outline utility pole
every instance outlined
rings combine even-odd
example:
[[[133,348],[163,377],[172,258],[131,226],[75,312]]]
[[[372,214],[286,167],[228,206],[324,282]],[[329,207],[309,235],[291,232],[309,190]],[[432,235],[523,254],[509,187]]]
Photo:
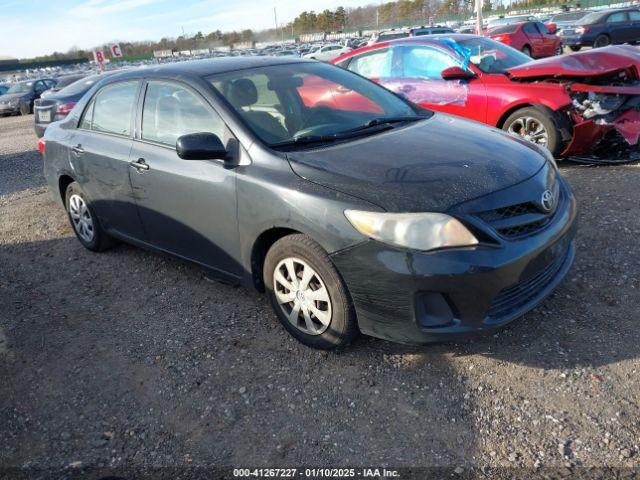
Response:
[[[477,13],[476,29],[478,35],[483,35],[483,28],[482,7],[482,0],[475,0]]]

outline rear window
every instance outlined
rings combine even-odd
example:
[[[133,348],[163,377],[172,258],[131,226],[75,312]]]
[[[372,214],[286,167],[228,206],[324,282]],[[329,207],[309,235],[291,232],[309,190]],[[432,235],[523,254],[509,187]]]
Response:
[[[577,23],[581,25],[597,23],[598,22],[603,18],[605,14],[601,12],[593,12],[584,16],[584,17]]]
[[[510,25],[502,26],[491,30],[489,34],[501,34],[512,33],[516,31],[519,25],[517,24],[512,24]]]
[[[119,135],[128,136],[131,134],[131,121],[134,108],[139,83],[136,81],[131,81],[112,84],[102,89],[93,97],[90,106],[86,109],[81,122],[81,127],[95,131]]]
[[[59,94],[63,96],[72,96],[82,94],[88,91],[95,83],[104,78],[105,78],[105,74],[100,74],[96,75],[92,75],[81,79],[74,82],[60,90]]]
[[[551,23],[562,22],[569,22],[578,20],[582,18],[587,15],[587,12],[569,12],[571,13],[560,14],[553,17],[552,16]]]
[[[387,41],[401,38],[405,38],[409,36],[409,32],[395,32],[393,33],[383,33],[379,35],[378,41]]]

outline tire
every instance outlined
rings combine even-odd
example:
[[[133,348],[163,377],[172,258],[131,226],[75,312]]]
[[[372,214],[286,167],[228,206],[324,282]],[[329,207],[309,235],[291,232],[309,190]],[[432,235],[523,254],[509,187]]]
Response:
[[[77,182],[72,182],[67,188],[65,194],[65,207],[72,227],[76,236],[82,245],[89,250],[96,252],[100,252],[106,250],[114,245],[115,241],[104,232],[92,207],[87,199],[86,195],[82,190]],[[87,220],[91,225],[90,231],[87,226]],[[84,224],[84,228],[79,226],[80,222]],[[82,222],[78,219],[85,220]]]
[[[344,283],[326,252],[314,241],[304,234],[293,234],[282,238],[273,244],[267,253],[264,264],[263,273],[264,283],[274,309],[281,323],[290,334],[299,341],[309,347],[328,350],[346,346],[359,334],[354,307]],[[309,274],[306,289],[296,289],[292,283],[291,266],[295,274],[295,283],[299,285],[305,278],[305,271]],[[314,292],[321,292],[317,296],[326,300],[313,300],[308,297]],[[276,271],[280,274],[280,280],[276,280]]]
[[[555,56],[558,56],[563,54],[564,52],[562,45],[558,46],[555,52]]]
[[[548,149],[554,157],[558,156],[562,149],[562,136],[558,125],[552,115],[554,113],[543,108],[526,107],[513,112],[505,121],[501,129],[512,134],[516,134],[524,138]],[[532,119],[543,127],[546,133],[546,144],[543,144],[538,141],[526,137],[523,129],[518,127],[528,124],[531,125],[531,130],[536,130],[534,122],[530,124],[524,119]]]
[[[611,43],[610,38],[606,35],[602,34],[597,37],[596,38],[593,45],[593,48],[599,48],[607,46]]]
[[[582,47],[583,46],[578,45],[576,46],[569,46],[570,50],[572,50],[574,52],[580,51]]]
[[[528,46],[524,46],[522,49],[522,53],[528,56],[528,57],[532,57],[532,55],[531,48]]]

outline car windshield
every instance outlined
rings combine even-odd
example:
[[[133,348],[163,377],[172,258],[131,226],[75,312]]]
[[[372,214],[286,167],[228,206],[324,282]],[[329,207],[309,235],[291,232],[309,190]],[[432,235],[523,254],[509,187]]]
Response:
[[[508,69],[531,61],[531,58],[515,49],[489,38],[475,36],[467,39],[455,41],[450,40],[451,44],[449,45],[462,59],[465,63],[469,62],[485,73],[505,73]]]
[[[9,94],[26,93],[30,91],[32,87],[33,83],[34,82],[19,82],[21,83],[16,83],[12,85],[6,93]]]
[[[376,132],[390,123],[417,120],[424,118],[417,108],[375,83],[335,66],[319,63],[304,62],[242,70],[215,75],[208,78],[215,89],[237,113],[238,115],[263,142],[270,146],[305,143],[309,141],[331,141],[348,136],[350,132],[358,131],[358,135]]]
[[[528,16],[524,16],[520,17],[508,17],[491,20],[488,24],[488,28],[492,28],[496,26],[522,22],[528,20]]]
[[[569,22],[578,20],[586,16],[588,12],[572,12],[570,13],[560,14],[552,17],[552,23],[565,22]]]
[[[71,96],[81,94],[89,90],[94,84],[100,80],[105,77],[105,74],[96,74],[80,79],[61,89],[58,94],[62,96]]]
[[[519,26],[519,24],[509,24],[511,25],[507,25],[498,27],[491,29],[489,33],[493,35],[494,34],[499,34],[512,33],[516,31],[516,30]]]
[[[601,12],[593,12],[586,15],[577,22],[577,24],[582,25],[590,24],[595,23],[601,19],[605,14]]]

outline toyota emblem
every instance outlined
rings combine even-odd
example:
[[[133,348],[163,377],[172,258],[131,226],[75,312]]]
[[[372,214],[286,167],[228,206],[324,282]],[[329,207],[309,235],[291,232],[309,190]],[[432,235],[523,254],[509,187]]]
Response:
[[[541,205],[544,211],[546,212],[550,212],[554,207],[555,200],[554,197],[553,193],[549,190],[545,190],[542,195],[541,198]]]

